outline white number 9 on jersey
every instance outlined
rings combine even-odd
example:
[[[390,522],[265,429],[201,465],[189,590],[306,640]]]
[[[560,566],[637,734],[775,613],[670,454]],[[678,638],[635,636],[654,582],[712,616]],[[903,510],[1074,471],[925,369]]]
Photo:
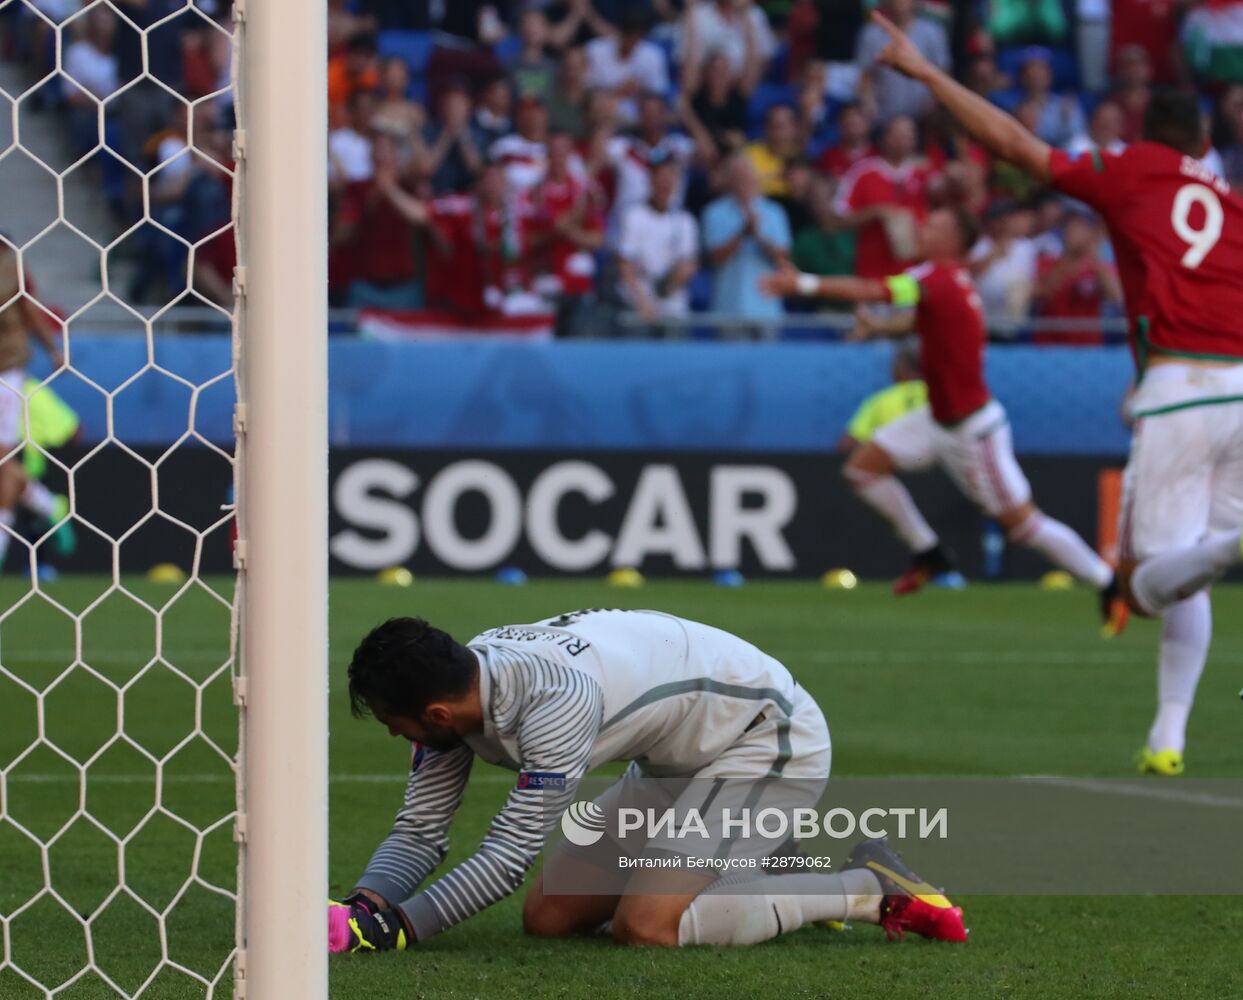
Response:
[[[1224,212],[1217,194],[1210,188],[1197,183],[1190,183],[1179,189],[1174,200],[1171,221],[1176,235],[1189,245],[1181,260],[1182,265],[1190,269],[1197,268],[1220,239],[1223,227]],[[1204,208],[1204,219],[1202,228],[1196,229],[1190,225],[1191,206],[1199,204]]]

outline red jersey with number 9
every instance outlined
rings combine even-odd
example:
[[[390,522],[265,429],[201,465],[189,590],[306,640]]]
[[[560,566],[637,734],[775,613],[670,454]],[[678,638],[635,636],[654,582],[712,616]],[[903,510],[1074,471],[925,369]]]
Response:
[[[1142,369],[1147,353],[1243,360],[1243,201],[1218,177],[1194,159],[1162,144],[1140,141],[1119,154],[1091,152],[1072,157],[1060,150],[1052,150],[1050,165],[1053,184],[1059,190],[1090,205],[1103,216],[1111,239],[1124,292],[1137,362]]]

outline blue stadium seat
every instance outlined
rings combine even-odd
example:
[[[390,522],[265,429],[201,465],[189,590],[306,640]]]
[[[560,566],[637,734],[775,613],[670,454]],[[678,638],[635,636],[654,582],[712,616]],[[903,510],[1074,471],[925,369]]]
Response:
[[[675,44],[672,36],[664,34],[656,35],[649,34],[646,39],[661,49],[664,54],[669,78],[675,90],[679,75],[678,66],[676,60]]]
[[[710,309],[713,287],[713,276],[711,270],[702,267],[692,278],[688,284],[691,310],[695,312],[705,312]]]
[[[780,42],[774,52],[766,68],[764,75],[764,80],[772,84],[783,85],[787,82],[787,70],[789,50],[788,42]]]
[[[798,92],[796,88],[788,85],[763,82],[757,86],[751,98],[748,109],[748,133],[755,136],[762,128],[764,116],[771,107],[783,103],[787,103],[797,106]]]
[[[1055,90],[1074,90],[1078,83],[1077,65],[1073,51],[1065,48],[1051,48],[1051,67],[1053,71]],[[1017,81],[1019,70],[1028,46],[1012,46],[999,49],[997,60],[999,69]]]
[[[407,63],[412,76],[421,76],[425,73],[434,48],[432,36],[430,32],[400,30],[387,30],[379,33],[377,41],[378,54],[383,58],[396,56],[401,58]]]
[[[501,66],[506,66],[520,54],[522,47],[521,38],[515,33],[511,32],[493,45],[493,54]]]

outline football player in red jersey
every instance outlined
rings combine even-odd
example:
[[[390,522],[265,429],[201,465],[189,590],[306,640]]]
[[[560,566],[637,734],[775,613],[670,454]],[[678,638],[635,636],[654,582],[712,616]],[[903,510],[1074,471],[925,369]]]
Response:
[[[1104,593],[1113,586],[1113,570],[1068,526],[1042,513],[1033,503],[1030,486],[1015,458],[1005,409],[988,391],[983,372],[986,332],[980,300],[963,261],[979,233],[973,217],[963,209],[940,209],[933,212],[917,232],[918,249],[924,263],[887,279],[817,277],[788,270],[762,278],[761,287],[771,295],[807,295],[865,303],[890,303],[903,311],[881,319],[860,310],[856,337],[896,336],[918,331],[922,366],[930,403],[884,426],[849,458],[844,473],[858,496],[887,520],[915,554],[912,567],[894,585],[895,594],[911,593],[951,567],[938,538],[894,472],[941,465],[967,497],[999,522],[1012,540],[1037,550],[1056,565]]]
[[[1207,148],[1196,98],[1180,93],[1154,94],[1146,113],[1142,141],[1117,154],[1093,152],[1074,158],[1047,145],[1012,118],[929,64],[898,28],[881,16],[872,15],[892,39],[878,60],[927,85],[949,112],[987,149],[1068,195],[1084,201],[1102,214],[1115,250],[1129,319],[1139,384],[1131,403],[1135,430],[1125,483],[1117,593],[1104,603],[1107,631],[1120,631],[1128,611],[1164,617],[1158,675],[1158,712],[1139,757],[1141,773],[1182,774],[1186,722],[1211,640],[1211,610],[1206,588],[1231,567],[1243,563],[1240,528],[1243,523],[1243,200],[1197,159]]]

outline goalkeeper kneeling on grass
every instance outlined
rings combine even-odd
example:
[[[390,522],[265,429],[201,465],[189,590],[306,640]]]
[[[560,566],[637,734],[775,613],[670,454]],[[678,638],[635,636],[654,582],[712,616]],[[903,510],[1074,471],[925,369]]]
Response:
[[[588,771],[609,762],[631,761],[630,769],[593,803],[574,807],[600,817],[624,805],[659,812],[680,804],[676,790],[700,781],[711,787],[786,788],[786,805],[814,806],[828,778],[831,754],[828,727],[818,706],[782,664],[733,634],[660,612],[593,609],[535,623],[488,630],[464,645],[419,618],[390,619],[362,639],[348,670],[354,714],[372,716],[394,736],[412,741],[414,754],[404,801],[392,829],[345,900],[328,906],[330,952],[404,949],[463,921],[518,889]],[[852,920],[880,924],[893,938],[909,930],[937,940],[965,941],[961,910],[908,869],[883,839],[860,842],[840,871],[809,870],[769,875],[738,869],[718,877],[709,869],[671,864],[616,876],[630,880],[608,892],[588,894],[592,872],[566,833],[525,896],[522,927],[531,936],[560,937],[608,930],[623,943],[660,946],[754,944],[814,922]],[[515,785],[475,854],[420,892],[415,891],[447,855],[449,831],[475,756],[517,772]],[[667,858],[679,853],[678,840],[656,838],[643,848]]]

